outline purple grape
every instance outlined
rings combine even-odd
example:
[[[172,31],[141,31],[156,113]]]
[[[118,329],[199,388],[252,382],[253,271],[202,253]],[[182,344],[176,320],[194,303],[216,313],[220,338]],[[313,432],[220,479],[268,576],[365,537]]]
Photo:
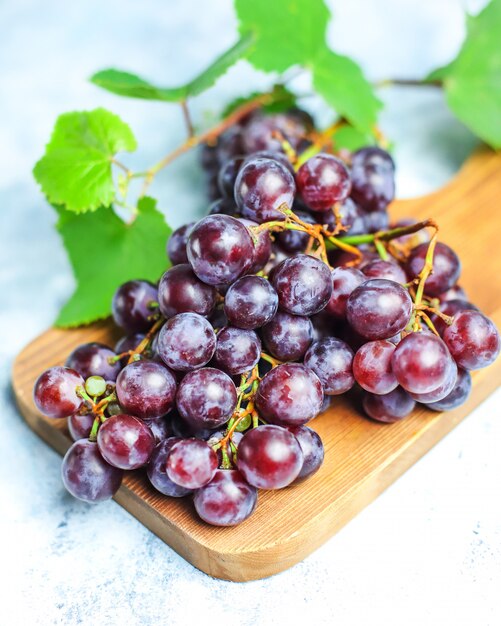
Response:
[[[234,200],[229,198],[217,198],[210,204],[208,209],[207,214],[211,216],[214,215],[225,215],[233,217],[237,217],[239,214],[239,210],[236,206]]]
[[[91,503],[102,501],[112,498],[118,490],[121,484],[123,476],[123,470],[113,467],[105,461],[99,451],[97,443],[83,439],[73,443],[64,456],[61,469],[62,480],[66,489],[76,498]]]
[[[99,343],[87,343],[79,346],[70,354],[66,361],[66,367],[75,370],[85,379],[91,376],[100,376],[107,381],[115,381],[121,369],[121,364],[118,362],[111,364],[108,359],[115,357],[116,353],[107,346]]]
[[[445,244],[438,242],[436,245],[433,257],[433,271],[427,279],[425,283],[425,293],[431,296],[438,296],[447,291],[457,283],[461,270],[461,265],[459,259],[453,250]],[[424,266],[429,244],[423,243],[412,250],[406,265],[407,274],[410,280],[414,279],[420,273]]]
[[[193,437],[205,441],[209,440],[212,436],[214,432],[214,429],[208,428],[194,428],[185,420],[181,417],[176,408],[168,415],[172,431],[174,436],[184,439]]]
[[[192,489],[187,489],[173,482],[168,476],[166,470],[166,465],[167,457],[173,445],[183,440],[177,437],[170,437],[158,443],[154,449],[146,469],[148,478],[151,483],[156,490],[165,495],[172,497],[182,497],[192,493]]]
[[[114,350],[115,354],[119,354],[126,353],[134,349],[145,339],[146,335],[143,333],[137,333],[130,335],[126,335],[119,339],[115,346]],[[120,360],[120,364],[122,368],[126,366],[130,357],[126,356]],[[141,356],[145,355],[144,351]]]
[[[328,154],[320,153],[307,160],[299,169],[296,174],[296,183],[303,202],[312,210],[322,212],[329,211],[335,204],[344,202],[350,193],[351,185],[349,172],[343,162],[338,158]]]
[[[66,367],[57,366],[49,369],[42,373],[35,383],[33,395],[34,402],[38,410],[43,414],[52,418],[63,418],[71,415],[77,412],[83,404],[83,400],[76,392],[77,387],[84,388],[84,381],[80,374],[74,370]]]
[[[430,392],[436,389],[445,382],[449,371],[451,356],[444,341],[435,335],[424,331],[409,334],[397,345],[392,358],[392,369],[399,384],[408,392],[421,394]]]
[[[137,361],[129,364],[119,374],[116,384],[116,393],[121,406],[127,413],[144,419],[155,418],[166,414],[173,407],[176,390],[176,381],[174,375],[163,365],[157,362],[149,361]]]
[[[155,444],[157,444],[171,436],[173,432],[171,424],[166,418],[162,416],[163,417],[149,419],[144,421],[151,431],[153,435],[155,440]],[[170,419],[170,413],[169,416]]]
[[[154,285],[147,281],[141,280],[132,280],[121,285],[114,294],[112,304],[112,311],[114,322],[128,334],[142,332],[147,332],[153,323],[153,312],[152,305],[157,302],[157,289]]]
[[[462,310],[478,310],[476,306],[465,300],[461,300],[452,300],[444,301],[440,306],[440,311],[445,315],[453,317]],[[449,325],[437,315],[433,315],[431,319],[437,331],[442,337]]]
[[[258,112],[249,122],[246,126],[243,132],[243,142],[246,153],[253,153],[264,150],[267,151],[282,151],[282,141],[280,137],[274,136],[277,132],[292,145],[293,148],[297,148],[301,140],[307,132],[307,128],[302,120],[285,113],[280,113],[273,115],[264,115]]]
[[[179,264],[166,271],[160,279],[158,290],[158,300],[160,311],[167,319],[179,313],[193,312],[203,316],[209,316],[215,306],[216,300],[216,291],[214,287],[199,280],[192,270],[190,264]]]
[[[323,387],[325,395],[338,395],[346,392],[353,386],[355,382],[352,371],[352,366],[354,354],[350,347],[342,340],[331,337],[313,343],[305,354],[304,361],[304,365],[313,371],[318,377]]]
[[[431,391],[426,393],[410,393],[411,397],[418,402],[425,403],[437,402],[448,396],[454,388],[456,384],[458,373],[458,369],[454,360],[450,359],[448,362],[448,370],[447,375],[443,383]]]
[[[331,273],[328,266],[317,258],[307,255],[298,255],[282,262],[275,270],[271,279],[272,284],[278,295],[280,308],[291,314],[309,316],[319,312],[327,305],[332,293],[332,286]]]
[[[288,208],[292,207],[295,191],[294,178],[288,170],[278,162],[270,159],[260,158],[255,158],[245,162],[238,175],[235,185],[235,201],[243,216],[258,223],[274,220],[284,220],[286,216],[278,209],[284,205]]]
[[[397,387],[398,383],[392,369],[392,357],[395,350],[395,345],[387,340],[377,340],[365,344],[360,347],[356,353],[353,362],[353,374],[356,381],[361,387],[370,393],[380,395],[389,393]]]
[[[287,486],[293,482],[300,473],[303,463],[303,454],[298,440],[287,429],[273,425],[265,425],[251,430],[246,433],[239,445],[238,450],[237,466],[247,482],[258,488],[265,489],[279,489]]]
[[[197,223],[191,232],[187,246],[188,259],[196,275],[204,282],[211,285],[225,284],[234,281],[248,270],[249,270],[254,260],[254,244],[250,234],[244,224],[233,217],[222,215],[212,215],[204,218]]]
[[[294,361],[302,358],[312,341],[313,337],[313,327],[312,323],[308,317],[292,315],[282,311],[278,311],[271,321],[262,328],[262,337],[268,351],[276,358],[282,361]]]
[[[465,403],[471,392],[472,383],[470,373],[462,368],[458,368],[458,373],[455,385],[451,392],[444,398],[438,401],[430,403],[426,403],[426,406],[431,409],[437,411],[448,411],[458,407]]]
[[[390,261],[378,260],[374,260],[363,267],[362,272],[368,279],[385,279],[393,281],[403,285],[407,283],[407,278],[404,270],[396,263]]]
[[[256,239],[253,246],[255,246],[254,253],[254,258],[252,266],[249,271],[251,273],[255,273],[263,269],[269,261],[271,255],[272,245],[270,234],[268,231],[264,230],[255,235]],[[259,226],[255,221],[244,218],[238,218],[248,229]]]
[[[277,311],[278,303],[278,295],[270,283],[264,278],[250,275],[238,279],[229,289],[225,296],[224,311],[230,323],[237,327],[251,330],[262,326],[271,320]]]
[[[265,375],[260,382],[255,400],[257,408],[261,416],[267,421],[282,425],[302,425],[315,417],[320,412],[324,395],[322,385],[316,374],[311,370],[303,365],[294,363],[288,363],[277,366]]]
[[[316,472],[322,464],[324,459],[324,447],[320,437],[314,430],[306,426],[294,426],[287,429],[295,436],[299,443],[303,454],[303,464],[296,481],[310,476]]]
[[[276,234],[276,240],[282,249],[290,253],[299,252],[304,252],[310,239],[308,233],[300,231],[286,229]],[[315,224],[317,223],[311,214],[301,211],[294,212],[297,217],[307,224]]]
[[[467,295],[464,289],[458,285],[455,285],[445,292],[440,294],[439,298],[442,303],[449,301],[468,301]]]
[[[325,310],[328,313],[339,318],[344,318],[346,315],[346,303],[349,297],[356,288],[368,280],[360,270],[354,268],[336,267],[331,271],[331,278],[333,287],[331,296]]]
[[[241,167],[245,157],[241,156],[238,156],[226,161],[221,167],[218,174],[218,187],[223,197],[233,199],[235,182],[239,171]]]
[[[380,422],[389,423],[396,422],[406,417],[412,412],[415,407],[415,402],[402,388],[398,387],[386,394],[376,395],[365,392],[363,399],[363,408],[366,414],[373,419]]]
[[[239,524],[249,517],[254,510],[257,502],[257,492],[256,488],[248,484],[238,470],[218,469],[210,483],[197,490],[194,499],[194,506],[199,516],[208,524],[225,527]]]
[[[182,264],[188,262],[186,247],[189,235],[196,222],[191,222],[180,227],[173,231],[167,242],[167,254],[173,266],[174,265]]]
[[[394,198],[395,192],[394,172],[395,168],[392,158],[387,152],[377,147],[366,147],[359,150],[352,155],[351,169],[352,189],[351,194],[354,200],[366,211],[383,211]]]
[[[198,489],[209,483],[213,478],[218,466],[217,456],[213,449],[206,443],[197,439],[186,439],[174,443],[167,455],[166,464],[166,472],[171,481],[187,489]]]
[[[461,368],[471,370],[483,368],[493,363],[499,354],[501,347],[501,342],[499,334],[493,322],[479,311],[471,310],[462,310],[455,315],[453,323],[446,329],[443,335],[445,342],[456,362]]]
[[[389,217],[387,211],[373,211],[364,215],[364,228],[365,232],[370,233],[375,233],[388,230],[389,226]]]
[[[341,220],[341,224],[347,229],[349,236],[367,233],[366,232],[363,212],[349,196],[338,208],[338,213]],[[337,225],[334,211],[330,210],[325,212],[317,212],[315,216],[318,222],[325,226],[330,231],[334,231]]]
[[[218,162],[219,167],[228,160],[237,156],[245,153],[245,149],[243,144],[242,129],[240,125],[237,124],[232,126],[219,136],[217,143],[216,150],[217,164]]]
[[[372,279],[357,287],[350,295],[346,303],[346,311],[347,319],[351,327],[362,336],[372,340],[379,339],[388,339],[405,328],[410,320],[413,308],[412,301],[408,292],[400,285],[393,281],[382,279]]]
[[[250,372],[259,361],[261,354],[261,342],[256,333],[252,330],[248,330],[232,327],[226,327],[218,331],[216,349],[214,356],[214,362],[218,368],[230,375],[237,375]]]
[[[71,438],[75,441],[82,439],[86,439],[89,437],[95,418],[94,414],[90,413],[81,414],[75,413],[68,417],[68,428]]]
[[[173,317],[166,322],[158,335],[157,350],[161,358],[168,366],[177,371],[189,371],[206,365],[214,354],[216,346],[216,336],[210,323],[203,317],[195,313],[182,313]]]
[[[110,465],[126,470],[132,470],[141,467],[147,463],[155,446],[155,439],[149,427],[141,420],[133,416],[125,414],[119,414],[108,418],[99,428],[97,439],[98,448],[102,456]]]
[[[278,162],[282,165],[294,176],[294,168],[292,164],[285,154],[281,152],[270,150],[259,150],[253,153],[246,157],[245,162],[247,162],[256,158],[264,158],[273,160]]]
[[[206,367],[189,373],[184,377],[179,386],[176,399],[178,411],[191,427],[197,430],[208,428],[213,429],[218,427],[227,422],[235,410],[237,401],[237,394],[235,385],[228,375],[218,369]]]
[[[213,312],[208,318],[213,328],[217,330],[226,326],[227,326],[229,322],[224,310],[221,306],[217,306]]]

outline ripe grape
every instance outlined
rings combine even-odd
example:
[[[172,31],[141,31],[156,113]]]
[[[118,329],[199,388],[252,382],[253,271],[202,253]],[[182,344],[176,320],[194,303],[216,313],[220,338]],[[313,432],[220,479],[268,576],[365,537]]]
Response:
[[[320,153],[307,160],[299,169],[296,174],[296,183],[303,202],[312,210],[322,212],[329,211],[335,204],[344,202],[350,193],[351,185],[350,175],[344,163],[338,158],[328,154]]]
[[[356,235],[365,233],[366,231],[364,220],[364,213],[349,196],[338,208],[337,212],[341,220],[341,224],[349,231],[349,235]],[[333,210],[322,212],[317,212],[315,215],[317,222],[327,227],[328,231],[334,231],[337,225],[336,217]]]
[[[227,198],[217,198],[210,204],[206,215],[214,216],[212,215],[226,215],[236,217],[239,215],[239,211],[235,204],[234,200]]]
[[[452,301],[468,301],[468,298],[464,289],[458,285],[455,285],[445,292],[440,294],[439,298],[441,302]]]
[[[114,294],[112,302],[112,312],[115,323],[126,331],[126,333],[147,332],[153,323],[153,312],[152,305],[157,302],[157,287],[147,281],[141,280],[132,280],[121,285]]]
[[[356,381],[363,389],[377,395],[386,394],[394,390],[399,385],[392,369],[392,357],[395,350],[395,345],[387,340],[377,340],[362,345],[356,353],[353,362],[353,374]]]
[[[425,286],[425,293],[431,296],[438,296],[448,290],[455,285],[459,277],[461,270],[460,260],[452,249],[445,244],[438,242],[435,248],[433,258],[433,270],[430,276],[426,279]],[[412,250],[406,265],[407,273],[410,279],[415,278],[423,268],[425,263],[425,259],[428,249],[428,243],[422,243]]]
[[[192,270],[190,264],[179,264],[166,271],[161,278],[158,287],[158,300],[160,311],[167,319],[179,313],[193,312],[203,316],[208,316],[215,307],[216,299],[216,291],[214,287],[199,280]]]
[[[238,449],[237,466],[247,482],[258,488],[265,489],[280,489],[292,483],[300,473],[303,463],[303,454],[298,440],[287,429],[273,425],[265,425],[248,431],[241,440]]]
[[[427,332],[422,331],[409,334],[397,345],[392,358],[392,368],[398,383],[407,391],[420,394],[430,392],[445,382],[449,371],[451,356],[444,341],[435,335]]]
[[[86,413],[84,414],[76,413],[68,416],[68,428],[71,438],[75,441],[82,439],[86,439],[89,437],[94,421],[95,417],[93,413]]]
[[[35,404],[39,411],[45,415],[52,418],[61,418],[66,417],[75,413],[80,409],[83,404],[83,400],[76,392],[77,388],[84,388],[84,380],[77,371],[66,367],[55,366],[42,373],[35,383],[34,388],[33,396]]]
[[[109,418],[100,426],[97,437],[97,442],[99,450],[104,459],[111,465],[126,470],[132,470],[141,467],[147,463],[155,446],[155,439],[149,427],[141,420],[131,415],[119,414]]]
[[[354,354],[350,347],[343,341],[333,337],[329,337],[313,343],[305,354],[304,361],[304,365],[313,371],[318,377],[323,387],[324,393],[328,395],[338,395],[346,392],[353,386],[355,381],[352,371],[352,366]]]
[[[270,234],[268,231],[264,230],[256,234],[254,231],[254,257],[252,266],[249,271],[251,274],[259,271],[265,267],[269,260],[271,255],[272,245]],[[254,227],[258,226],[257,222],[244,218],[238,218],[248,229]]]
[[[223,197],[233,200],[235,182],[239,171],[241,167],[245,157],[241,156],[237,156],[227,160],[221,167],[218,173],[217,181],[220,192]]]
[[[121,369],[120,362],[110,363],[108,359],[115,357],[116,353],[107,346],[99,343],[87,343],[79,346],[71,352],[65,363],[66,367],[75,370],[85,379],[94,376],[100,376],[107,381],[115,381]]]
[[[464,369],[472,370],[485,367],[493,363],[499,354],[501,347],[501,342],[499,334],[493,322],[479,311],[471,310],[462,310],[455,315],[453,323],[444,331],[443,338],[457,364]]]
[[[181,441],[179,437],[169,437],[158,443],[154,449],[146,469],[148,478],[151,483],[156,490],[165,495],[172,497],[182,497],[192,493],[192,490],[181,486],[173,482],[168,476],[166,470],[166,465],[167,457],[173,445]]]
[[[453,317],[460,311],[465,310],[478,310],[476,306],[465,300],[457,299],[444,301],[440,306],[440,311],[445,315]],[[436,330],[442,337],[449,325],[437,315],[433,315],[432,320]]]
[[[294,178],[288,170],[278,162],[270,159],[262,158],[256,158],[246,161],[240,170],[235,185],[235,201],[243,216],[256,222],[261,223],[272,220],[285,220],[284,214],[277,209],[283,205],[290,209],[293,202],[295,191]]]
[[[177,371],[189,371],[206,365],[214,354],[216,346],[216,336],[210,323],[203,317],[195,313],[180,313],[166,322],[159,333],[156,349],[161,358],[168,366]]]
[[[245,162],[247,162],[256,158],[264,158],[273,160],[278,162],[282,165],[294,176],[294,167],[290,161],[284,153],[272,150],[259,150],[253,153],[246,157]]]
[[[119,374],[116,384],[116,391],[119,402],[124,411],[138,417],[145,419],[163,416],[173,407],[176,390],[176,381],[172,372],[160,363],[151,361],[135,361],[126,366]]]
[[[404,270],[396,263],[380,259],[372,261],[363,267],[362,272],[368,279],[385,279],[393,281],[403,285],[403,284],[407,283],[407,278]]]
[[[261,277],[250,275],[238,279],[229,289],[225,296],[224,311],[230,323],[240,328],[249,329],[259,328],[271,320],[277,311],[278,303],[278,296],[275,290],[267,280]]]
[[[365,214],[363,218],[364,222],[364,231],[368,233],[375,233],[389,229],[389,217],[387,211],[373,211]]]
[[[273,115],[263,115],[258,113],[254,115],[244,129],[242,136],[244,146],[246,153],[253,153],[264,150],[269,151],[282,151],[282,141],[280,137],[275,135],[277,132],[291,144],[293,148],[297,148],[301,140],[307,132],[307,127],[303,120],[285,113],[281,113]]]
[[[379,339],[388,339],[405,328],[410,320],[413,307],[409,293],[400,285],[393,281],[382,279],[371,279],[356,288],[350,295],[346,304],[346,310],[347,320],[354,330],[362,336],[372,340]]]
[[[226,327],[218,331],[216,349],[214,356],[214,362],[218,368],[231,375],[237,375],[250,372],[260,359],[261,351],[261,342],[256,333],[252,330],[248,330],[232,327]]]
[[[377,147],[367,147],[359,150],[352,155],[351,170],[352,187],[351,194],[354,200],[366,211],[383,211],[393,199],[395,194],[394,172],[395,168],[393,160],[387,152]]]
[[[276,358],[282,361],[294,361],[300,359],[305,353],[312,341],[313,337],[313,325],[309,318],[304,316],[292,315],[283,311],[278,311],[271,321],[262,328],[262,337],[268,351]]]
[[[173,266],[176,265],[188,262],[186,247],[189,235],[196,222],[191,222],[180,227],[172,232],[167,242],[167,254]]]
[[[178,485],[187,489],[198,489],[209,483],[213,478],[218,466],[217,456],[213,449],[205,442],[193,438],[179,441],[173,445],[167,455],[166,464],[166,471],[168,478]]]
[[[61,469],[62,480],[66,489],[76,498],[91,503],[97,502],[112,498],[119,488],[123,477],[123,470],[112,466],[104,460],[98,448],[97,443],[84,439],[74,442],[64,456]]]
[[[301,364],[287,363],[276,367],[266,374],[260,382],[256,396],[256,405],[260,414],[264,419],[273,423],[288,425],[302,425],[315,417],[320,411],[324,396],[322,385],[318,377],[313,371]]]
[[[131,335],[126,335],[119,339],[114,348],[115,354],[120,354],[128,352],[135,349],[145,338],[147,336],[143,333],[136,333]],[[130,357],[124,356],[120,361],[121,366],[122,368],[126,366]]]
[[[223,215],[214,215],[203,218],[193,228],[188,239],[187,250],[188,259],[196,275],[204,282],[211,285],[218,285],[232,282],[250,269],[254,259],[254,244],[249,232],[243,223],[235,218]]]
[[[470,372],[459,367],[456,382],[451,392],[439,401],[431,402],[427,402],[426,406],[431,409],[437,411],[447,411],[458,407],[465,403],[471,392],[472,383]]]
[[[386,394],[376,395],[365,392],[362,403],[364,410],[368,416],[377,421],[387,423],[392,423],[400,420],[406,417],[412,412],[415,407],[415,402],[401,387],[397,387],[392,391]]]
[[[155,445],[166,439],[172,435],[173,431],[171,423],[171,412],[169,415],[169,421],[163,415],[162,417],[149,419],[144,421],[151,431],[153,435],[155,440]]]
[[[199,516],[207,523],[217,526],[234,526],[242,522],[250,516],[254,510],[257,502],[257,492],[256,488],[248,484],[238,470],[218,469],[213,478],[208,484],[197,490],[194,499],[194,506]]]
[[[319,259],[308,255],[301,254],[284,260],[274,271],[270,280],[278,295],[280,307],[288,313],[308,316],[317,313],[327,305],[332,293],[332,282],[329,267]]]
[[[337,267],[331,271],[331,278],[333,287],[331,296],[327,305],[325,311],[339,318],[344,318],[346,315],[346,303],[350,294],[359,286],[368,280],[361,271],[355,268]]]
[[[303,455],[303,464],[296,480],[302,479],[310,476],[316,472],[322,464],[324,459],[324,447],[321,439],[315,431],[306,426],[296,426],[287,428],[295,437],[299,442]]]
[[[429,403],[439,401],[448,396],[454,388],[457,380],[458,373],[458,369],[454,359],[450,358],[448,362],[448,369],[446,377],[443,383],[431,391],[426,393],[410,393],[411,397],[415,400],[422,403]]]
[[[229,376],[218,369],[207,367],[186,374],[180,384],[178,390],[176,400],[178,410],[182,418],[184,418],[193,429],[197,430],[209,428],[214,429],[228,421],[235,409],[237,401],[237,394],[235,385]]]

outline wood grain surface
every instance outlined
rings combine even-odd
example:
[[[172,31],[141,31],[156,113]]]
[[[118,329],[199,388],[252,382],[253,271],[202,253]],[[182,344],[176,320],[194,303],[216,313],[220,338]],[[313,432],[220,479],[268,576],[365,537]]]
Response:
[[[336,398],[329,410],[310,423],[320,435],[326,448],[326,460],[318,473],[301,484],[277,491],[260,491],[256,511],[246,522],[234,528],[209,527],[197,518],[189,499],[176,500],[161,495],[150,486],[142,471],[129,473],[115,499],[127,510],[197,568],[215,577],[236,581],[245,581],[267,577],[294,565],[321,545],[378,495],[465,417],[501,383],[501,358],[495,365],[473,374],[473,392],[468,402],[457,410],[442,414],[420,409],[401,422],[393,425],[378,424],[367,419],[343,397]],[[454,248],[463,262],[461,284],[475,303],[501,327],[501,155],[485,150],[472,155],[453,181],[440,191],[425,197],[393,203],[390,211],[393,219],[409,216],[417,218],[433,217],[440,224],[440,239]],[[72,349],[82,342],[97,341],[113,344],[118,333],[108,321],[71,331],[50,329],[31,343],[18,355],[13,368],[13,387],[21,413],[32,429],[62,455],[71,443],[64,422],[47,420],[36,411],[32,400],[33,383],[43,369],[63,362]]]

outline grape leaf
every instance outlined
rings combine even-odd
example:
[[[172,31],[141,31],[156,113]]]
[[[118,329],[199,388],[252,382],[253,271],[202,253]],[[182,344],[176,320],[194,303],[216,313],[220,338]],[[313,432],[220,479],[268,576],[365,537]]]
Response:
[[[333,134],[333,141],[334,149],[337,150],[344,148],[352,152],[353,152],[363,147],[376,144],[376,140],[373,134],[360,132],[359,130],[349,125],[344,125]]]
[[[90,82],[106,90],[119,95],[128,97],[169,102],[179,102],[191,97],[198,95],[210,87],[238,60],[243,57],[253,42],[253,33],[245,33],[239,41],[217,58],[211,65],[189,82],[181,86],[169,88],[156,86],[145,79],[131,73],[115,69],[108,69],[98,72],[91,77]]]
[[[144,279],[156,281],[168,266],[165,248],[171,229],[166,223],[164,217],[156,208],[156,201],[148,197],[143,197],[138,204],[138,213],[136,219],[130,224],[124,223],[112,210],[102,207],[92,213],[76,214],[60,209],[57,227],[68,253],[77,285],[73,294],[63,307],[56,321],[56,325],[63,327],[71,327],[92,322],[106,317],[110,314],[112,297],[117,287],[125,281],[133,279]]]
[[[262,106],[262,109],[266,112],[272,114],[286,111],[297,106],[296,96],[292,92],[282,85],[275,85],[270,93],[271,98],[271,102]],[[263,92],[254,92],[246,96],[237,98],[232,101],[226,106],[221,115],[223,119],[228,116],[239,107],[251,101],[260,96],[265,95]]]
[[[347,57],[336,54],[325,47],[317,56],[313,68],[313,87],[340,116],[345,118],[361,132],[370,131],[377,119],[378,112],[382,106],[381,102],[375,95],[371,86],[366,80],[357,64]]]
[[[467,18],[467,36],[458,56],[452,63],[434,72],[431,76],[443,80],[448,105],[461,121],[486,142],[495,148],[501,148],[501,0],[493,0],[476,16]]]
[[[250,32],[255,34],[255,42],[250,51],[248,58],[255,67],[262,70],[282,72],[293,65],[306,65],[313,61],[318,52],[324,45],[326,29],[330,14],[323,0],[252,0],[235,0],[235,7],[239,21],[239,28],[241,35]]]
[[[116,115],[104,109],[100,108],[92,111],[72,112],[60,115],[56,122],[51,138],[46,147],[45,154],[35,165],[33,173],[49,201],[76,213],[95,210],[100,206],[110,206],[115,196],[115,190],[112,174],[112,158],[117,152],[136,150],[136,141],[128,125]]]

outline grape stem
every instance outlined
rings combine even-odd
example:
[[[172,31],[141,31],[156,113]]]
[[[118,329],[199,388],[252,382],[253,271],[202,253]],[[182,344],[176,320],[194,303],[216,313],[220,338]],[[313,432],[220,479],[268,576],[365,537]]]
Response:
[[[188,137],[189,138],[193,137],[195,134],[194,128],[191,117],[187,101],[183,99],[180,103],[185,123],[187,129]]]

